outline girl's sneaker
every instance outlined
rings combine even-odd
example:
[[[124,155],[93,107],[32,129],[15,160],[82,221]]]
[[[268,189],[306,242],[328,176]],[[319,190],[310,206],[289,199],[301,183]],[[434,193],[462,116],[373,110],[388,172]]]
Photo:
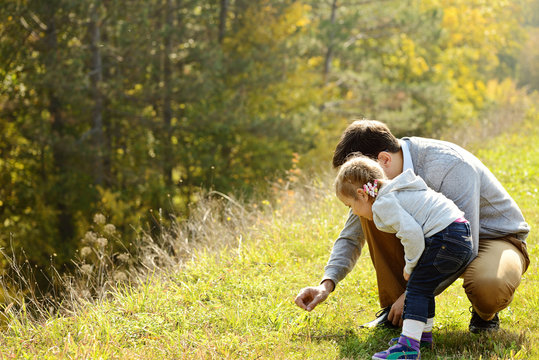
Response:
[[[420,342],[420,348],[423,349],[432,349],[433,345],[433,342],[432,331],[428,332],[423,332],[422,335]],[[392,338],[388,343],[388,345],[392,346],[392,345],[396,344],[399,339],[400,338]]]
[[[376,360],[377,359],[420,359],[420,351],[419,349],[420,345],[419,341],[416,340],[403,335],[401,335],[396,344],[392,346],[387,350],[382,352],[379,352],[373,355],[372,359]]]

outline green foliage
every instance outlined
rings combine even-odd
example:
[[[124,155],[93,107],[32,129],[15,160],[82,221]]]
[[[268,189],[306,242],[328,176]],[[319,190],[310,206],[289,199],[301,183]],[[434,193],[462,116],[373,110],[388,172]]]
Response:
[[[175,216],[186,217],[200,189],[216,189],[222,192],[248,195],[258,186],[283,175],[291,167],[293,154],[312,147],[312,126],[306,123],[318,115],[313,105],[320,99],[317,76],[310,67],[302,65],[300,42],[308,8],[294,1],[239,3],[225,11],[224,37],[221,44],[217,35],[221,6],[211,2],[146,1],[104,2],[98,0],[76,5],[61,0],[46,4],[10,2],[2,3],[2,57],[6,66],[2,67],[1,101],[2,153],[0,166],[3,170],[1,216],[5,231],[0,235],[0,246],[8,247],[11,240],[15,251],[26,250],[32,263],[44,267],[55,252],[58,266],[68,264],[88,226],[88,221],[96,211],[104,212],[125,232],[136,223],[159,232],[152,210],[164,209],[163,221],[169,221]]]

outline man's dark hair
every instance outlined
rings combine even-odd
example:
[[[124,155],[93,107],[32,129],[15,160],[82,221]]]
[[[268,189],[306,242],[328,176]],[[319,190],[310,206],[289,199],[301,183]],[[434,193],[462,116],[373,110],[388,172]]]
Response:
[[[371,120],[358,120],[349,125],[343,133],[339,142],[336,147],[333,157],[333,164],[334,168],[340,167],[351,153],[359,152],[365,156],[376,159],[381,151],[385,151],[395,153],[400,150],[400,145],[398,141],[385,124],[379,121]]]

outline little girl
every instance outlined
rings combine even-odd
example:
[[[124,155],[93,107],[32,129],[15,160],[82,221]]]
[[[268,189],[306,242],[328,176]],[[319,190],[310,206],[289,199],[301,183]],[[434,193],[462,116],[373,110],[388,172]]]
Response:
[[[405,261],[403,272],[404,279],[408,281],[405,296],[402,333],[394,345],[385,351],[376,353],[371,359],[420,359],[420,342],[432,343],[432,331],[435,308],[434,290],[443,281],[453,275],[461,272],[472,256],[472,243],[469,223],[455,204],[443,195],[429,188],[424,181],[409,169],[392,180],[388,180],[379,164],[373,160],[362,156],[355,156],[341,166],[335,182],[336,194],[345,205],[350,207],[355,215],[373,220],[377,228],[384,232],[395,233],[404,247]]]

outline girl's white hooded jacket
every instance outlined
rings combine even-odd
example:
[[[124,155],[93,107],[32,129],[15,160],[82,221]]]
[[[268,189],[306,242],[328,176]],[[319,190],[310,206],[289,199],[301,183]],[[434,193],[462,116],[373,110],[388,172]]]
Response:
[[[405,258],[405,272],[411,274],[425,248],[425,237],[429,237],[443,230],[458,218],[464,217],[464,213],[450,200],[443,195],[429,188],[423,180],[409,169],[393,179],[382,184],[372,207],[373,215],[373,220],[377,228],[384,232],[393,233],[400,239],[404,248]]]

